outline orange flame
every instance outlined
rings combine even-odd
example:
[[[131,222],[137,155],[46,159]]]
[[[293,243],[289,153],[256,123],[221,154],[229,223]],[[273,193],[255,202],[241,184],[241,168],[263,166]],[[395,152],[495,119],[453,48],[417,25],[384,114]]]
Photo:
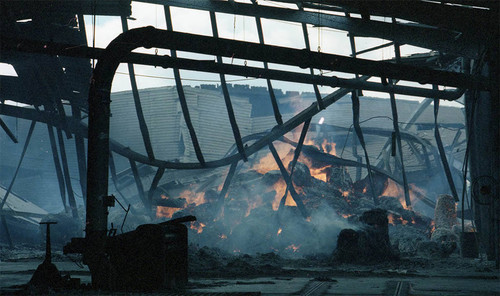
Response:
[[[199,192],[197,193],[190,190],[186,189],[179,194],[179,198],[184,198],[188,204],[193,204],[193,202],[196,206],[202,204],[206,202],[205,197],[205,192]]]
[[[328,139],[323,139],[323,141],[321,145],[322,151],[331,155],[336,155],[336,143],[331,143],[326,140]]]
[[[198,235],[199,234],[203,232],[203,229],[206,225],[205,224],[200,222],[194,221],[195,222],[191,222],[190,228],[197,231]]]
[[[292,250],[294,253],[299,251],[300,245],[296,246],[295,244],[292,244],[285,248],[287,250]]]
[[[388,219],[388,223],[394,225],[395,225],[394,222],[394,218],[392,214],[393,213],[389,213],[387,217]]]
[[[190,190],[184,190],[179,194],[179,198],[182,198],[186,200],[186,206],[190,204],[200,205],[206,202],[205,197],[204,199],[205,193],[203,192],[196,193]],[[164,218],[172,218],[173,214],[184,208],[177,208],[169,207],[157,206],[156,211],[156,217],[159,218],[163,217]],[[162,200],[163,199],[167,199],[166,195],[161,195]]]
[[[402,216],[398,216],[396,217],[391,213],[389,213],[387,217],[388,219],[388,223],[393,225],[400,224],[405,225],[409,223],[409,221],[405,220],[404,220]],[[412,224],[415,224],[415,222],[413,218],[412,219]]]
[[[287,185],[286,187],[286,182],[282,179],[280,178],[272,187],[268,188],[267,192],[274,190],[276,192],[274,200],[272,204],[273,210],[276,211],[278,210],[281,199],[283,196],[285,192]],[[287,194],[285,202],[286,207],[287,206],[297,206],[291,195],[290,191],[288,191]],[[296,187],[296,191],[301,192],[301,189]]]
[[[277,232],[277,236],[279,236],[282,232],[282,228],[279,228]]]
[[[156,211],[156,217],[158,218],[162,217],[167,218],[172,218],[173,214],[178,211],[182,209],[180,208],[173,208],[169,207],[157,206]]]
[[[406,206],[406,202],[403,187],[391,179],[387,179],[386,186],[381,196],[388,196],[398,198],[403,208],[407,210],[411,210],[411,207]],[[412,205],[418,201],[417,196],[425,196],[426,192],[422,189],[418,187],[414,184],[409,184],[409,191],[410,201]],[[365,189],[362,191],[365,192]]]

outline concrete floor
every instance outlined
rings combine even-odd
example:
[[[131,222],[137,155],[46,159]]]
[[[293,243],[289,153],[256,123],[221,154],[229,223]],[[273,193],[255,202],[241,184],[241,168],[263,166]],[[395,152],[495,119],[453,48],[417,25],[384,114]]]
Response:
[[[108,293],[99,292],[100,295],[243,295],[258,291],[262,295],[389,295],[421,295],[425,296],[450,295],[457,296],[468,295],[472,296],[495,295],[500,295],[500,274],[498,270],[487,268],[480,269],[454,268],[439,268],[416,270],[393,270],[389,269],[371,270],[361,266],[358,272],[354,267],[344,270],[313,267],[301,270],[305,276],[281,277],[274,277],[230,278],[191,278],[188,289],[180,293],[171,293],[167,292],[157,293]],[[14,262],[0,262],[0,295],[11,295],[20,289],[12,286],[18,286],[28,282],[40,261],[31,259]],[[80,268],[75,263],[68,261],[60,262],[54,262],[63,275],[68,274],[75,278],[80,278],[82,283],[90,283],[90,276],[87,267]],[[95,295],[96,291],[62,291],[53,295],[69,294],[74,295]],[[311,276],[306,276],[309,271]]]

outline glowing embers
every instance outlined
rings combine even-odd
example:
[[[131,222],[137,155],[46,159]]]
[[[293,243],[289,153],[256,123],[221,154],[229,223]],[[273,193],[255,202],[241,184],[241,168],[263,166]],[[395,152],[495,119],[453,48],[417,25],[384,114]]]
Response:
[[[194,230],[199,234],[203,232],[203,228],[207,225],[205,224],[197,221],[193,221],[192,223],[191,221],[190,229]]]
[[[162,201],[163,201],[170,206],[166,206],[158,205],[156,208],[156,218],[172,218],[173,214],[180,210],[184,209],[189,206],[197,206],[205,203],[205,192],[196,192],[189,189],[185,189],[179,194],[177,198],[173,199],[167,196],[162,194],[161,197]]]
[[[291,185],[293,186],[295,201],[279,168],[271,153],[264,151],[250,157],[248,162],[240,163],[224,197],[220,196],[226,173],[207,171],[206,175],[196,174],[196,180],[186,189],[182,188],[168,193],[169,197],[162,197],[168,202],[179,200],[185,202],[169,210],[158,207],[157,211],[161,217],[197,216],[198,221],[189,225],[190,243],[202,246],[217,247],[230,252],[243,253],[263,253],[272,252],[293,256],[299,256],[317,253],[330,253],[341,229],[357,227],[358,219],[366,209],[381,207],[388,210],[390,226],[404,232],[401,227],[416,227],[427,230],[430,221],[412,211],[403,207],[404,195],[402,188],[384,177],[380,178],[376,192],[379,205],[375,206],[369,185],[365,182],[353,182],[347,168],[337,164],[333,156],[335,144],[330,144],[330,150],[322,139],[311,143],[318,143],[303,150],[294,168]],[[289,175],[295,150],[292,144],[281,142],[273,142],[283,164]],[[419,199],[417,195],[426,193],[411,185],[412,199],[415,204]],[[305,206],[305,214],[298,205],[298,200]]]
[[[398,198],[402,206],[408,210],[412,209],[406,205],[405,196],[403,187],[392,180],[387,178],[383,191],[379,196],[388,196]],[[425,197],[426,191],[418,187],[414,184],[409,184],[409,195],[411,204],[413,205],[419,201],[419,199]]]

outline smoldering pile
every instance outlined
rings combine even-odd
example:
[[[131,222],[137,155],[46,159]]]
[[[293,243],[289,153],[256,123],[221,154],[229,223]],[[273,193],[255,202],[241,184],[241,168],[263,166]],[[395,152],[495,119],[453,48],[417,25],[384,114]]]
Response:
[[[321,253],[330,254],[335,248],[340,231],[345,228],[356,229],[361,227],[359,220],[363,213],[374,208],[380,208],[388,211],[390,227],[410,228],[415,237],[430,237],[431,219],[405,208],[397,197],[393,197],[381,195],[374,198],[367,193],[365,180],[354,184],[345,167],[333,165],[319,165],[301,156],[296,164],[293,175],[293,185],[300,201],[296,202],[290,193],[280,171],[271,166],[263,170],[262,165],[266,160],[266,155],[248,169],[241,169],[232,180],[225,198],[221,198],[218,192],[221,188],[212,187],[201,184],[194,184],[180,192],[173,192],[163,196],[164,201],[177,202],[180,206],[176,208],[158,207],[158,215],[170,218],[193,215],[199,220],[190,224],[190,243],[200,246],[216,247],[229,252],[249,254],[273,252],[285,256],[295,257]],[[403,241],[397,241],[404,248],[408,245]],[[408,236],[408,241],[415,238]]]

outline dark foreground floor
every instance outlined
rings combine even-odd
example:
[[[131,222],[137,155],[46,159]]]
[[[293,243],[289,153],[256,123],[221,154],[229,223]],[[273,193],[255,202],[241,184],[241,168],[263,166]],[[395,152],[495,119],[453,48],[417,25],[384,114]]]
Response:
[[[457,296],[468,295],[500,295],[500,272],[494,267],[494,262],[477,259],[463,259],[456,254],[447,259],[410,258],[397,262],[374,265],[332,265],[322,257],[294,260],[284,259],[271,253],[252,256],[237,256],[218,258],[216,254],[204,254],[205,259],[195,256],[191,257],[189,286],[185,291],[161,291],[154,293],[107,292],[101,291],[76,290],[54,291],[50,295],[260,295],[314,295],[449,295]],[[43,251],[27,250],[8,253],[4,248],[0,263],[0,295],[8,295],[19,294],[20,286],[28,282],[36,268],[43,259]],[[87,268],[78,265],[69,258],[55,252],[53,261],[63,275],[68,274],[84,283],[90,283],[90,276]]]

